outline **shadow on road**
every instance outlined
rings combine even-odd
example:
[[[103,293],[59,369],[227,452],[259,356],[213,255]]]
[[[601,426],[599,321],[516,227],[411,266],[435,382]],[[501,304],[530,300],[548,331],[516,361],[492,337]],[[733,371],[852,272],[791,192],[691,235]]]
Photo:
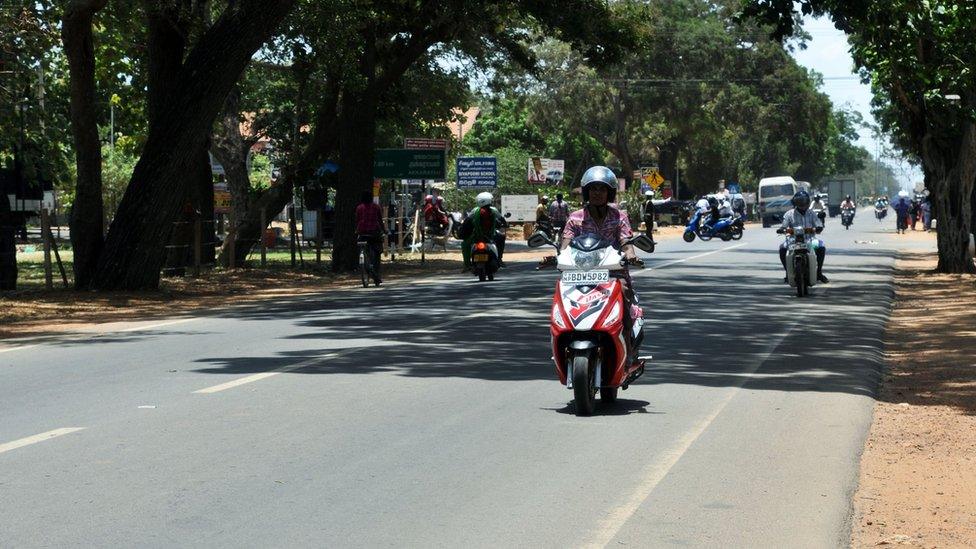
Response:
[[[892,300],[890,250],[838,248],[827,268],[834,282],[816,287],[811,297],[799,301],[781,280],[782,272],[772,251],[738,248],[690,270],[665,270],[642,274],[635,279],[648,322],[643,352],[656,357],[637,385],[683,384],[716,387],[742,386],[755,390],[834,392],[874,397],[883,363],[882,336]],[[496,282],[480,284],[473,280],[449,286],[389,287],[380,292],[352,291],[235,312],[235,317],[250,320],[279,319],[290,314],[300,316],[299,331],[285,338],[323,344],[310,350],[278,352],[269,356],[229,356],[200,359],[198,372],[210,374],[250,374],[286,367],[351,346],[356,350],[297,369],[294,373],[359,375],[383,373],[417,377],[473,378],[496,381],[549,380],[557,383],[549,347],[548,318],[554,274],[530,272],[528,267],[503,271]],[[358,320],[379,308],[385,312],[368,324]]]
[[[615,402],[608,404],[598,399],[596,408],[592,416],[618,416],[634,414],[662,414],[665,412],[652,411],[646,410],[650,402],[642,400],[632,400],[620,398]],[[572,402],[568,402],[563,408],[542,408],[548,410],[563,414],[571,415],[575,415],[575,407]]]

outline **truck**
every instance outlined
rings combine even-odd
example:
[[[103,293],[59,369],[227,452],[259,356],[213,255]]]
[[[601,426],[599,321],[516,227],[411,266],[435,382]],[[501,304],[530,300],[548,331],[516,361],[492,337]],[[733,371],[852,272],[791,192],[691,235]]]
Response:
[[[841,175],[824,178],[822,187],[827,189],[827,204],[830,217],[834,217],[840,214],[840,205],[849,194],[856,202],[856,196],[855,192],[856,184],[856,179],[852,176],[844,176]]]

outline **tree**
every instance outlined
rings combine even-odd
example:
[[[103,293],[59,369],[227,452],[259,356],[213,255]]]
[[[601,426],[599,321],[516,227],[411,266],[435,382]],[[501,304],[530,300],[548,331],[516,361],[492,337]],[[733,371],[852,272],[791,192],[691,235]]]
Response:
[[[921,160],[927,187],[931,192],[938,228],[939,272],[974,273],[976,268],[967,251],[969,238],[973,232],[971,200],[976,186],[976,75],[971,65],[976,55],[976,35],[972,31],[972,22],[976,20],[976,7],[973,3],[938,0],[919,2],[909,0],[881,1],[802,0],[794,4],[793,0],[746,0],[744,15],[775,23],[778,38],[795,33],[797,9],[804,14],[829,15],[837,27],[848,34],[855,63],[863,77],[871,81],[876,115],[887,131],[892,132],[898,144]]]
[[[150,289],[158,286],[159,272],[165,257],[165,248],[172,221],[176,218],[191,185],[186,176],[199,164],[215,120],[226,98],[254,53],[268,38],[293,5],[293,0],[242,0],[228,4],[213,25],[206,29],[178,65],[168,65],[176,58],[171,51],[182,46],[162,31],[149,44],[149,57],[158,54],[160,63],[157,74],[169,74],[168,84],[162,84],[169,92],[154,104],[150,100],[150,128],[143,151],[110,229],[96,269],[93,285],[101,289]]]
[[[574,0],[569,5],[535,1],[477,2],[454,0],[444,3],[384,1],[362,2],[301,2],[277,45],[284,53],[283,60],[292,64],[296,58],[306,58],[311,68],[310,86],[318,90],[317,100],[304,111],[312,130],[285,165],[278,183],[262,195],[250,211],[263,207],[271,210],[291,193],[292,186],[308,180],[326,155],[335,149],[339,167],[335,199],[336,219],[332,269],[344,270],[356,267],[353,215],[359,193],[371,187],[374,148],[391,137],[383,135],[384,124],[399,117],[394,99],[412,74],[425,74],[427,79],[443,72],[431,70],[437,63],[437,55],[450,55],[487,62],[500,57],[519,58],[529,63],[522,41],[527,27],[547,28],[594,55],[612,54],[620,37],[614,26],[599,19],[607,10],[596,0]],[[247,239],[260,230],[250,213],[240,239]],[[428,68],[424,71],[410,71],[422,65]],[[450,115],[449,109],[443,110],[443,119]]]
[[[66,7],[62,21],[62,34],[65,52],[68,58],[70,70],[71,110],[71,125],[74,141],[77,180],[70,225],[72,246],[74,251],[73,267],[76,287],[83,288],[90,286],[103,243],[103,221],[101,147],[98,134],[95,103],[95,63],[92,24],[95,14],[107,5],[107,0],[73,0]]]
[[[684,166],[680,186],[702,192],[713,189],[718,179],[755,180],[765,175],[787,172],[814,181],[825,171],[825,148],[829,139],[831,108],[828,98],[817,90],[818,80],[796,64],[779,43],[766,39],[755,24],[736,24],[728,8],[699,0],[683,0],[675,2],[620,2],[613,4],[618,16],[630,22],[630,41],[635,53],[616,64],[590,64],[557,42],[549,41],[536,50],[543,66],[530,110],[544,112],[543,120],[566,120],[609,151],[621,168],[621,176],[629,179],[638,165],[657,164],[667,180],[676,181],[679,159]]]

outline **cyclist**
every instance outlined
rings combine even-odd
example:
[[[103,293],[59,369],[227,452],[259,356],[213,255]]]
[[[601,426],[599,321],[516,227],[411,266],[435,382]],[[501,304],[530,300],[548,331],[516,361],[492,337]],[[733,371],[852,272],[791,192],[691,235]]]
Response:
[[[373,201],[372,192],[364,191],[361,195],[361,200],[355,211],[356,223],[356,231],[359,241],[367,241],[369,250],[370,271],[377,286],[382,282],[380,278],[380,258],[382,250],[382,237],[383,233],[382,222],[382,211],[379,205]]]

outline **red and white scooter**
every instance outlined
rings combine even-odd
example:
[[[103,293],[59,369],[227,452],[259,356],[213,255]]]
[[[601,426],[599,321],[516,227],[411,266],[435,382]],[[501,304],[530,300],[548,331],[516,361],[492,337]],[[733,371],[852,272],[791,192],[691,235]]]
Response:
[[[560,382],[573,390],[576,415],[591,415],[595,407],[595,395],[599,391],[602,402],[611,403],[616,400],[619,387],[625,389],[644,372],[645,362],[651,358],[637,356],[643,337],[643,317],[632,318],[625,299],[622,279],[626,278],[626,263],[623,255],[614,244],[595,235],[580,235],[558,254],[555,266],[563,273],[557,283],[551,311],[550,326],[552,352]],[[649,253],[654,252],[654,242],[645,235],[639,235],[625,242]],[[528,240],[528,246],[556,245],[542,233],[535,233]]]

